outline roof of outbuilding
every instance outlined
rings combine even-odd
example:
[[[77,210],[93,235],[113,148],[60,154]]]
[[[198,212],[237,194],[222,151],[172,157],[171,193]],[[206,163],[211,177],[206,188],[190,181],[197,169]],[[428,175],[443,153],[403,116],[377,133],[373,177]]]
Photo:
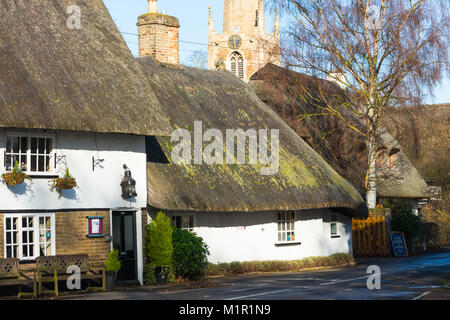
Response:
[[[347,126],[345,122],[336,117],[326,116],[315,116],[299,122],[299,115],[318,113],[316,105],[322,98],[318,91],[320,86],[323,95],[330,99],[348,100],[346,92],[333,83],[270,64],[269,64],[252,76],[250,83],[258,96],[278,114],[301,136],[310,139],[309,144],[322,156],[343,176],[350,180],[358,189],[361,193],[365,192],[364,183],[367,164],[367,157],[366,144],[363,138]],[[378,144],[389,151],[399,149],[396,168],[377,168],[377,193],[379,197],[424,198],[430,196],[430,191],[424,179],[411,162],[403,150],[402,146],[384,128],[379,128]],[[348,120],[360,130],[364,130],[363,121],[349,111],[341,110]],[[305,98],[309,93],[315,102]]]
[[[214,128],[225,134],[226,129],[279,129],[280,137],[280,165],[279,172],[272,176],[264,176],[260,174],[261,165],[184,165],[153,163],[147,163],[148,195],[149,205],[156,208],[176,211],[251,212],[310,209],[315,208],[341,208],[346,210],[353,216],[363,217],[367,215],[367,209],[363,200],[355,188],[328,164],[307,144],[274,112],[260,100],[250,86],[228,72],[202,70],[184,67],[173,68],[156,63],[150,58],[139,58],[138,60],[147,75],[149,82],[172,122],[178,128],[192,128],[195,121],[203,121],[204,130]],[[169,161],[172,145],[169,138],[157,138]]]
[[[35,129],[46,129],[144,135],[169,135],[172,130],[168,120],[152,90],[146,81],[143,72],[131,53],[103,3],[102,0],[79,0],[75,2],[70,0],[47,1],[37,0],[0,1],[0,24],[0,127]],[[74,3],[81,9],[81,29],[68,29],[68,19],[75,13],[67,10]]]

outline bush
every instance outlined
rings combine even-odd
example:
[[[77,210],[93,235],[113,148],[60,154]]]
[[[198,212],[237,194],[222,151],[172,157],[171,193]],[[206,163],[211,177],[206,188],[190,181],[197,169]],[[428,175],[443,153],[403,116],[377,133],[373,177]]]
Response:
[[[405,201],[399,200],[391,200],[384,203],[385,207],[391,208],[392,212],[392,231],[400,231],[404,234],[407,245],[409,252],[414,253],[414,243],[420,235],[421,227],[421,221],[420,216],[416,216],[413,212],[412,205]]]
[[[156,284],[155,268],[159,267],[168,267],[170,271],[168,282],[170,282],[174,279],[173,270],[173,251],[172,236],[173,230],[170,224],[169,218],[162,212],[158,212],[156,217],[150,224],[146,226],[147,240],[146,253],[147,251],[147,263],[145,269],[145,284]]]
[[[148,239],[147,240],[147,251],[148,263],[158,267],[172,266],[173,260],[173,251],[172,236],[173,230],[170,224],[170,220],[168,219],[162,211],[158,212],[156,217],[150,224],[146,226],[147,230]]]
[[[173,253],[174,271],[176,276],[189,279],[198,279],[204,276],[205,270],[208,264],[207,258],[209,254],[208,248],[201,237],[199,237],[189,231],[176,228],[174,228],[173,235]]]
[[[107,272],[108,271],[118,272],[121,268],[122,267],[121,262],[119,256],[119,251],[116,249],[115,249],[108,254],[108,258],[105,262],[105,266]]]

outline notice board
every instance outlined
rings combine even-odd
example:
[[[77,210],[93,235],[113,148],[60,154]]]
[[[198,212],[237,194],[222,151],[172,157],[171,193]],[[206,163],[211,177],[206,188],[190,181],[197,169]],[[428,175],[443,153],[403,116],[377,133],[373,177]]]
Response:
[[[408,256],[408,252],[403,232],[393,231],[395,232],[390,232],[390,238],[393,250],[393,252],[395,256]]]

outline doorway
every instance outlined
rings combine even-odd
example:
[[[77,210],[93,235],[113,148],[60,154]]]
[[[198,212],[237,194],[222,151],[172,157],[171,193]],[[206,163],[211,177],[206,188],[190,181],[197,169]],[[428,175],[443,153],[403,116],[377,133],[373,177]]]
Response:
[[[117,276],[117,281],[119,285],[133,285],[138,284],[137,261],[137,250],[136,227],[136,212],[132,211],[112,211],[112,226],[113,248],[118,250],[120,259],[122,263],[122,267]]]

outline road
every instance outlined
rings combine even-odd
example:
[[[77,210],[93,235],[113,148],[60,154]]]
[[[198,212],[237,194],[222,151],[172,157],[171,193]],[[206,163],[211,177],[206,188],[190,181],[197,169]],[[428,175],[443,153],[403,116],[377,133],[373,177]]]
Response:
[[[120,291],[82,295],[74,299],[100,300],[109,299],[118,300],[307,300],[314,299],[327,300],[331,299],[346,300],[360,300],[397,299],[401,300],[422,299],[430,292],[434,293],[444,280],[450,280],[450,251],[423,256],[402,258],[372,258],[358,259],[358,266],[333,270],[312,271],[296,273],[288,273],[264,275],[252,275],[230,278],[204,281],[195,288],[183,286],[175,286],[158,289],[145,287],[123,288]],[[366,268],[371,265],[379,265],[381,272],[381,290],[369,290],[366,285],[369,275]],[[448,297],[448,292],[443,293]]]

